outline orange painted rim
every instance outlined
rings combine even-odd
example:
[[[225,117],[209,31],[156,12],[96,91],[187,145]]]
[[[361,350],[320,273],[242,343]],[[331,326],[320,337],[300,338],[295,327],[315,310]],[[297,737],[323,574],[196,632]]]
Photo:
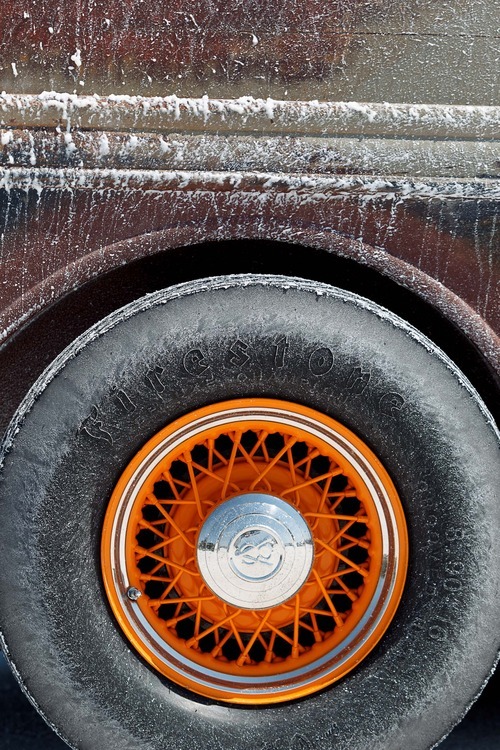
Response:
[[[274,703],[306,696],[333,683],[355,667],[376,645],[391,622],[402,595],[408,563],[408,539],[404,515],[398,493],[383,466],[366,444],[340,423],[313,409],[284,401],[252,398],[218,403],[185,415],[160,431],[134,456],[115,487],[105,516],[101,550],[103,579],[110,605],[127,639],[154,668],[178,685],[211,699],[250,704]],[[236,608],[213,593],[202,576],[195,557],[199,531],[209,513],[221,503],[246,492],[270,493],[296,508],[308,525],[314,541],[314,559],[309,577],[292,598],[268,609]]]

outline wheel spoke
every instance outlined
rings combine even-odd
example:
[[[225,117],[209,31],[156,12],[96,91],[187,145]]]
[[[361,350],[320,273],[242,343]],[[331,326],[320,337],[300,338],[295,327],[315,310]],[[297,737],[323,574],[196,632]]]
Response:
[[[344,623],[342,618],[333,604],[329,595],[322,581],[317,572],[314,569],[313,573],[320,588],[324,596],[325,601],[332,614],[333,618],[335,622],[338,627],[343,627]]]
[[[315,640],[316,644],[322,642],[323,638],[320,630],[317,623],[316,614],[311,612],[310,615],[311,622]]]
[[[197,482],[192,463],[191,455],[188,451],[184,455],[184,459],[187,465],[188,470],[191,484],[199,517],[202,519],[206,516],[205,515],[202,508],[202,504],[198,488]]]
[[[169,471],[166,470],[162,472],[161,478],[168,483],[174,496],[177,501],[181,500],[181,497],[179,493],[176,485]]]
[[[239,448],[240,453],[243,455],[248,464],[257,475],[259,475],[260,471],[259,467],[254,462],[251,454],[246,451],[244,447],[240,443]],[[265,479],[264,480],[267,489],[270,490],[272,485]]]
[[[236,611],[220,621],[219,621],[207,629],[202,632],[199,636],[192,638],[186,641],[186,645],[189,649],[202,638],[207,636],[219,627],[221,627],[227,623],[230,623],[237,615],[241,613],[241,610],[236,610]]]
[[[215,659],[222,650],[225,645],[233,636],[232,630],[228,630],[221,640],[219,641],[211,652],[211,654]]]
[[[164,590],[160,599],[163,601],[165,601],[170,593],[175,587],[177,583],[183,574],[183,571],[178,571],[174,578],[169,581],[169,585]]]
[[[334,476],[330,476],[325,483],[317,509],[317,517],[320,517],[321,510],[325,504],[328,498],[328,495],[333,477]]]
[[[168,558],[168,560],[154,553],[152,553],[148,550],[140,547],[137,547],[135,551],[139,558],[144,557],[149,557],[158,561],[162,562],[163,565],[167,565],[190,575],[191,576],[199,577],[199,573],[195,570],[190,570],[184,566],[174,562]]]
[[[256,479],[252,483],[249,489],[253,490],[257,485],[266,475],[278,462],[285,453],[290,448],[298,441],[293,437],[288,440],[283,448],[278,452],[274,458],[267,463],[265,468],[260,473]]]
[[[296,484],[297,479],[296,478],[296,468],[291,448],[289,447],[287,450],[287,458],[292,484]],[[300,505],[300,495],[297,489],[294,493],[294,501],[296,506]]]
[[[319,518],[330,519],[340,521],[349,521],[363,523],[367,524],[369,522],[369,518],[366,516],[346,515],[342,515],[333,513],[323,513],[305,512],[303,517],[310,518]]]
[[[172,526],[186,544],[192,548],[194,548],[194,544],[185,534],[176,523],[171,515],[163,507],[156,499],[154,495],[149,495],[148,499],[160,512],[164,517]]]
[[[266,441],[269,435],[270,434],[266,431],[265,431],[261,433],[260,438],[258,444],[257,444],[259,448],[261,448],[264,458],[265,462],[269,462],[269,455],[267,449]]]
[[[268,646],[266,650],[265,660],[267,663],[271,663],[274,657],[274,649],[275,641],[277,636],[277,632],[273,631],[270,635]]]
[[[304,481],[299,484],[286,489],[282,492],[282,496],[289,494],[291,492],[298,491],[306,487],[324,480],[330,478],[337,476],[342,472],[338,469]]]
[[[223,477],[219,476],[219,475],[198,463],[192,461],[193,468],[219,482],[224,485],[225,481]],[[231,487],[237,491],[240,488],[235,484],[231,482]]]
[[[341,591],[348,596],[348,598],[352,600],[350,601],[355,601],[358,599],[358,595],[354,592],[343,582],[341,577],[336,578],[336,583],[341,587]],[[329,593],[333,593],[329,590],[328,591]]]
[[[185,597],[170,597],[167,599],[150,599],[149,604],[153,606],[167,603],[178,604],[182,603],[183,604],[197,603],[205,601],[213,600],[216,598],[213,594],[212,596]]]
[[[231,453],[225,475],[224,480],[223,487],[221,493],[221,497],[223,501],[225,499],[228,487],[233,469],[241,438],[243,432],[239,431],[235,435],[232,448]]]
[[[328,493],[328,498],[330,501],[334,500],[331,503],[331,510],[334,511],[338,506],[342,502],[347,498],[352,498],[357,496],[357,492],[354,488],[350,488],[340,492]]]
[[[330,545],[326,543],[322,540],[318,538],[316,542],[325,548],[345,563],[353,568],[355,572],[360,573],[365,578],[368,574],[367,570],[364,569],[355,564],[341,553],[341,552]]]
[[[309,464],[312,460],[320,455],[320,451],[316,448],[308,450],[307,456],[295,463],[296,470],[297,469],[301,468],[305,465]],[[309,472],[305,471],[303,472],[306,474]]]
[[[369,549],[370,545],[370,543],[362,539],[357,538],[347,534],[343,533],[341,537],[353,543],[353,545],[358,546],[364,549]]]
[[[259,624],[254,631],[254,632],[243,651],[237,659],[237,663],[239,666],[243,666],[253,645],[257,639],[261,631],[272,612],[270,608],[261,620]]]
[[[166,621],[166,626],[169,628],[173,628],[179,623],[193,616],[193,611],[188,612],[181,615],[176,614],[176,616]],[[179,605],[180,608],[183,605]]]

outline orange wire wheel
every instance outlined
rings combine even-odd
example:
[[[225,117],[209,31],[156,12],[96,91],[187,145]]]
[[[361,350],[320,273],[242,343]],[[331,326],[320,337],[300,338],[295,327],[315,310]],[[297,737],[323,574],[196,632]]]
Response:
[[[377,644],[393,618],[403,590],[408,560],[407,530],[401,504],[392,481],[374,453],[351,431],[324,414],[298,404],[268,399],[242,399],[212,405],[184,416],[157,433],[129,463],[114,491],[106,514],[102,539],[102,568],[107,595],[122,630],[139,653],[168,679],[203,696],[228,702],[252,704],[279,702],[308,695],[336,681],[358,664]]]

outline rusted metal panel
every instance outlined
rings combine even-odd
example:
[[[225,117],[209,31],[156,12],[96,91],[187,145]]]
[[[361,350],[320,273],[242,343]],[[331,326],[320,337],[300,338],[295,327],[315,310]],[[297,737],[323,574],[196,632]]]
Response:
[[[3,92],[0,96],[0,125],[5,128],[59,128],[66,131],[81,130],[178,132],[229,133],[236,135],[248,133],[255,134],[380,137],[487,140],[500,140],[500,106],[440,105],[376,102],[345,102],[309,100],[288,100],[260,99],[250,96],[233,99],[188,98],[175,96],[151,97],[121,95],[99,96],[82,96],[64,93],[46,92],[39,95],[20,95]]]
[[[174,0],[154,6],[138,0],[117,0],[107,3],[90,0],[74,3],[4,0],[0,20],[0,87],[8,92],[39,93],[45,90],[106,94],[117,93],[159,95],[181,93],[185,96],[235,97],[246,95],[300,100],[314,98],[329,100],[388,101],[485,105],[498,103],[498,65],[500,10],[497,2],[454,0],[339,0],[326,4],[317,0],[296,0],[279,4],[262,0],[236,4],[216,3],[211,0]]]
[[[74,167],[84,169],[177,170],[179,166],[188,171],[249,171],[318,174],[375,175],[455,179],[459,180],[481,178],[498,179],[500,175],[499,147],[497,142],[464,140],[364,138],[361,144],[357,138],[317,137],[291,135],[287,137],[242,135],[236,139],[230,134],[116,132],[96,131],[53,132],[45,130],[12,129],[0,131],[5,146],[0,152],[0,165],[5,167],[50,168]]]
[[[0,331],[4,341],[40,310],[73,289],[123,263],[176,245],[228,238],[276,239],[303,244],[306,265],[308,245],[345,255],[378,269],[428,300],[468,335],[499,373],[500,263],[498,224],[500,190],[499,3],[456,0],[363,1],[339,0],[327,6],[315,0],[291,0],[280,5],[261,0],[231,6],[204,0],[179,0],[153,7],[135,0],[106,3],[84,0],[76,5],[49,0],[18,3],[4,0],[0,22],[0,182],[2,201],[0,249],[1,279]]]

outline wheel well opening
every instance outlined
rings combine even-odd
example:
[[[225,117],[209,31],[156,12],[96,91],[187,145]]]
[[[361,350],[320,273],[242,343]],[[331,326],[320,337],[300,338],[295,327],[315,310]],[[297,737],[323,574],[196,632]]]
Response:
[[[0,351],[0,377],[5,385],[4,408],[0,417],[0,432],[4,431],[25,393],[47,365],[72,341],[86,329],[116,309],[148,293],[179,283],[205,277],[236,273],[260,273],[296,276],[333,285],[365,297],[397,314],[427,336],[450,357],[475,386],[498,423],[500,416],[498,379],[477,348],[457,327],[417,294],[377,271],[352,259],[322,249],[274,241],[252,240],[228,240],[168,249],[151,256],[141,258],[94,278],[45,309],[8,340]]]

